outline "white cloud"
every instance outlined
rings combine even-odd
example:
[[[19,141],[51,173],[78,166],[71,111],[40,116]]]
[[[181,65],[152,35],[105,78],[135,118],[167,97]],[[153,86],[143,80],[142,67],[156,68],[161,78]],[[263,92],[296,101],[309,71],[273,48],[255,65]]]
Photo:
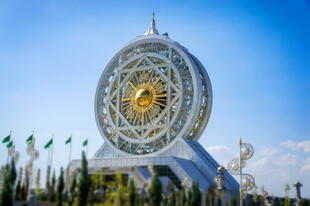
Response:
[[[298,151],[296,150],[301,150],[306,153],[310,153],[310,142],[309,140],[303,141],[298,142],[290,140],[288,140],[286,141],[281,143],[281,145],[290,149],[293,150]]]
[[[279,153],[279,150],[275,149],[276,148],[265,147],[258,151],[258,154],[260,154],[264,156],[271,156],[276,154]]]
[[[224,166],[226,166],[231,159],[233,158],[237,158],[238,156],[238,152],[234,151],[227,147],[222,145],[214,145],[216,146],[212,146],[206,147],[206,149],[218,162]]]
[[[308,174],[309,176],[310,172],[310,157],[306,159],[303,163],[304,163],[300,170],[301,173]]]
[[[309,174],[310,172],[310,164],[305,164],[300,170],[301,173]]]
[[[284,166],[293,166],[297,164],[297,156],[293,154],[287,154],[283,155],[279,158],[277,162],[279,165],[279,166],[283,165]]]
[[[303,195],[310,196],[310,158],[307,154],[307,148],[304,143],[308,141],[301,142],[287,141],[278,145],[277,145],[260,148],[254,148],[256,151],[251,159],[247,161],[247,165],[244,169],[244,173],[249,173],[254,176],[257,186],[260,187],[264,185],[269,192],[279,196],[284,196],[284,185],[298,181],[302,182],[304,186],[302,191]],[[238,152],[231,149],[225,146],[217,145],[206,147],[206,150],[221,164],[226,167],[228,162],[232,159],[238,157]],[[294,148],[293,152],[284,148]]]

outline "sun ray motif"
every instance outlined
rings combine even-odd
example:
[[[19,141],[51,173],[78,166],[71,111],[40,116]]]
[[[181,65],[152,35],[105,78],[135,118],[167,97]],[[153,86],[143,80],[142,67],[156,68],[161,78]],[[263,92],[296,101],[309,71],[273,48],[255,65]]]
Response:
[[[134,74],[131,79],[127,84],[128,86],[124,85],[124,89],[122,94],[121,105],[122,110],[124,113],[126,118],[134,125],[143,125],[150,124],[155,117],[167,106],[167,94],[165,90],[166,84],[161,78],[159,74],[152,70],[150,71],[144,70]]]

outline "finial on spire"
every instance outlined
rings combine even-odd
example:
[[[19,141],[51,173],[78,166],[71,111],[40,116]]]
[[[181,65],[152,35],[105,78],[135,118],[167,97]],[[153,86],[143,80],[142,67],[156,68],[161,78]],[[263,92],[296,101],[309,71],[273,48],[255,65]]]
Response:
[[[152,24],[155,24],[155,12],[153,10],[152,17]]]
[[[146,33],[144,34],[146,35],[159,34],[158,30],[156,29],[155,18],[155,13],[153,10],[152,17],[152,21],[150,29],[149,27]]]

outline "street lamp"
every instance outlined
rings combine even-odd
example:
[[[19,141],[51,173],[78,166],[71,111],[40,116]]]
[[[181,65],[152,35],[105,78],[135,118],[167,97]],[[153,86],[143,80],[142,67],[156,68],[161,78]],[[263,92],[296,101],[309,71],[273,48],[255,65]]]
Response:
[[[231,160],[228,164],[228,170],[234,175],[239,175],[240,178],[239,182],[240,186],[240,206],[244,205],[243,204],[243,199],[245,199],[247,195],[247,192],[253,189],[255,185],[255,181],[253,176],[247,173],[243,173],[242,170],[246,165],[246,160],[250,159],[253,155],[254,153],[254,149],[252,145],[247,143],[243,143],[241,139],[240,138],[239,147],[239,158],[235,158]]]

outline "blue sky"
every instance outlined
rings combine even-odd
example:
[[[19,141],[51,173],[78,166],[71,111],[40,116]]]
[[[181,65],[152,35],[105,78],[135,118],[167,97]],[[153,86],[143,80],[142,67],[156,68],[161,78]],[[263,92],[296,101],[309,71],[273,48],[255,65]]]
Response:
[[[310,1],[150,1],[18,1],[1,0],[0,5],[0,111],[1,118],[0,136],[6,136],[12,129],[17,148],[22,154],[20,166],[29,158],[25,155],[25,140],[34,130],[41,155],[35,166],[45,169],[47,153],[42,147],[54,133],[56,151],[53,162],[57,167],[67,165],[67,148],[64,144],[64,139],[73,134],[73,157],[79,159],[82,141],[89,137],[89,157],[93,154],[103,141],[96,126],[93,109],[95,90],[100,76],[109,59],[131,39],[145,32],[150,23],[151,13],[155,9],[157,26],[161,33],[168,32],[171,38],[188,48],[205,66],[212,82],[214,97],[214,102],[211,117],[207,128],[199,140],[218,161],[224,164],[237,152],[237,142],[240,137],[253,144],[256,149],[256,156],[249,164],[249,169],[256,177],[258,186],[264,185],[272,194],[283,195],[283,185],[298,180],[304,183],[304,193],[310,198],[310,69]],[[4,145],[0,146],[0,164],[4,163],[6,158]],[[283,174],[280,181],[276,178],[279,173]]]

